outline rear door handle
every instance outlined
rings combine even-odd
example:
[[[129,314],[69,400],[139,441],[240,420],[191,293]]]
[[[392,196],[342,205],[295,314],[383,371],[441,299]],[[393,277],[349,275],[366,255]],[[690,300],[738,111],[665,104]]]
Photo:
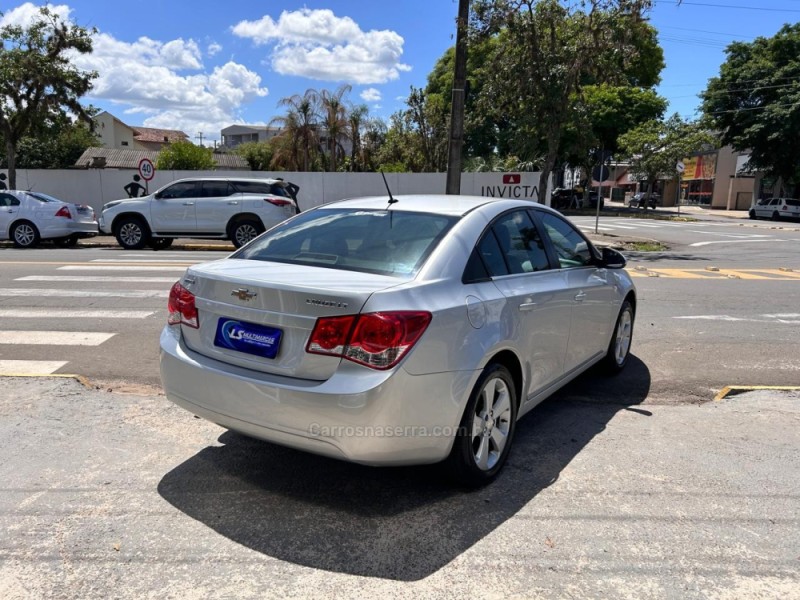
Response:
[[[522,311],[528,311],[532,310],[537,306],[537,302],[527,302],[519,305],[519,310]]]
[[[196,203],[192,202],[184,202],[183,205],[186,206],[192,206]]]
[[[585,299],[586,295],[584,292],[579,292],[575,297],[575,301],[580,302],[581,302]]]
[[[238,201],[228,201],[228,204],[231,205],[238,205]]]

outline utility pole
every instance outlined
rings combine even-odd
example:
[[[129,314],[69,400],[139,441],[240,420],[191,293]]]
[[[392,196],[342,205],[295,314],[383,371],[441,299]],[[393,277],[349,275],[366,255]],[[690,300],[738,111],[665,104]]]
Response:
[[[203,132],[198,132],[198,134],[195,139],[199,139],[199,145],[202,146],[203,146]]]
[[[459,0],[459,9],[458,13],[455,58],[455,69],[452,92],[452,105],[448,154],[446,194],[459,194],[461,181],[465,102],[466,90],[467,50],[467,39],[469,15],[469,0]]]

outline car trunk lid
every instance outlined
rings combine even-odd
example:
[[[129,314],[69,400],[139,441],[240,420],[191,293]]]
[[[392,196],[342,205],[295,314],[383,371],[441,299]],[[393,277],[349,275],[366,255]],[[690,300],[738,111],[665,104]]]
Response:
[[[305,348],[318,317],[358,314],[372,293],[400,284],[404,281],[395,277],[329,268],[252,260],[227,259],[189,268],[181,283],[195,295],[195,303],[199,313],[199,329],[181,326],[185,343],[191,350],[217,360],[261,372],[319,381],[329,378],[336,369],[341,358],[306,353]]]

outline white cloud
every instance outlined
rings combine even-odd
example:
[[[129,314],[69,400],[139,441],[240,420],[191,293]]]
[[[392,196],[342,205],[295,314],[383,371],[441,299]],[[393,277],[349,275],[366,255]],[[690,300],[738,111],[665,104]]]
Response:
[[[87,99],[107,100],[119,105],[125,114],[146,116],[143,126],[183,130],[192,137],[200,130],[209,138],[218,137],[220,129],[238,120],[240,107],[249,100],[269,94],[267,88],[261,86],[261,77],[241,64],[230,62],[214,68],[210,73],[203,71],[200,49],[196,41],[179,39],[162,42],[143,37],[131,43],[118,40],[107,34],[101,33],[94,37],[94,51],[88,55],[77,55],[72,59],[79,68],[97,71],[99,75]]]
[[[211,42],[208,46],[206,51],[208,56],[212,57],[219,53],[223,49],[222,45],[215,42]]]
[[[241,21],[231,29],[236,36],[251,39],[256,45],[275,44],[270,54],[272,67],[279,74],[301,76],[324,81],[342,81],[359,84],[382,83],[399,78],[400,71],[410,71],[411,67],[400,62],[403,51],[404,40],[397,32],[386,30],[365,32],[349,17],[337,17],[330,9],[316,10],[305,8],[294,12],[283,11],[276,22],[268,14],[256,21]]]
[[[25,27],[32,23],[39,15],[40,6],[34,4],[29,1],[15,8],[4,12],[0,19],[0,28],[9,25],[21,26]],[[68,20],[72,9],[66,5],[54,5],[48,3],[46,6],[50,11],[58,15],[64,20]]]
[[[367,102],[379,102],[382,98],[381,92],[375,88],[367,88],[360,93],[360,97]]]

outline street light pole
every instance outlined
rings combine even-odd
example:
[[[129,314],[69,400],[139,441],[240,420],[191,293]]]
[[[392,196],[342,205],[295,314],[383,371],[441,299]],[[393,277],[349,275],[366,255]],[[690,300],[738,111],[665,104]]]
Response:
[[[452,102],[448,156],[446,194],[459,194],[461,180],[466,86],[467,52],[467,39],[469,12],[469,0],[459,0],[455,57],[455,69],[452,92]]]

